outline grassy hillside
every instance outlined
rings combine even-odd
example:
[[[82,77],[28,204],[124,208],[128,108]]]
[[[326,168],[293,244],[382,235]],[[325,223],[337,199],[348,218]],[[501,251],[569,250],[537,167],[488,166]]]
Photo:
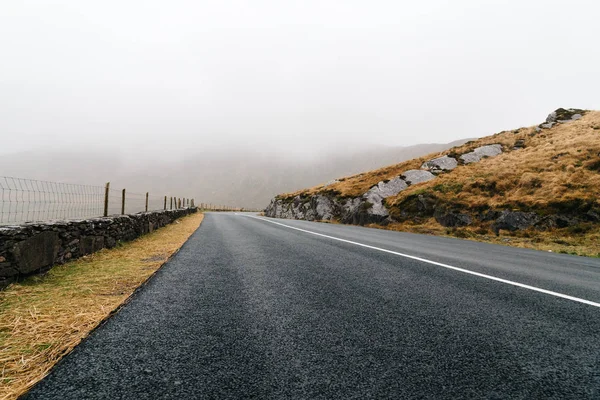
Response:
[[[384,201],[393,222],[385,228],[435,234],[444,234],[579,254],[600,255],[600,236],[597,218],[600,211],[600,111],[587,111],[580,120],[556,124],[550,128],[529,127],[506,131],[470,142],[449,150],[368,172],[340,179],[337,183],[279,196],[285,198],[326,193],[341,198],[360,196],[379,182],[393,179],[409,169],[419,169],[425,161],[444,155],[457,158],[483,145],[502,144],[503,153],[495,157],[485,158],[475,164],[460,165],[452,171],[440,173],[434,180],[414,185]],[[567,222],[526,229],[495,236],[492,227],[493,221],[501,210],[515,210],[535,213],[540,216],[560,215],[567,218]],[[439,224],[434,216],[434,209],[437,214],[441,212],[467,213],[474,218],[468,226],[448,228]],[[486,219],[486,213],[494,216]]]
[[[515,208],[523,210],[534,209],[538,211],[544,210],[557,212],[575,210],[588,205],[598,204],[600,192],[600,112],[589,112],[581,120],[559,125],[536,134],[535,128],[526,128],[508,132],[504,132],[452,149],[450,153],[463,154],[482,144],[500,143],[508,151],[496,157],[487,159],[481,162],[462,166],[449,173],[440,175],[439,179],[414,186],[396,196],[387,200],[389,204],[396,207],[415,194],[427,192],[449,204],[464,205],[477,208]],[[517,140],[522,140],[525,147],[519,150],[511,151]]]

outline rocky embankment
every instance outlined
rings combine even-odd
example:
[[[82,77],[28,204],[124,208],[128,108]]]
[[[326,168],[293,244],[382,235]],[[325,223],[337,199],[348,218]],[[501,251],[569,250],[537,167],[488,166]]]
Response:
[[[519,151],[525,147],[523,140],[517,140],[510,146],[499,144],[488,144],[473,148],[471,151],[461,154],[450,151],[445,155],[431,159],[423,163],[419,169],[408,170],[390,179],[382,180],[359,197],[344,197],[334,190],[328,190],[328,186],[338,181],[330,182],[315,194],[301,194],[294,197],[279,196],[273,199],[265,210],[265,215],[271,217],[314,221],[321,220],[329,221],[334,220],[349,224],[378,224],[385,225],[395,221],[413,218],[434,217],[439,224],[446,227],[457,227],[470,225],[476,221],[493,221],[491,228],[496,234],[502,229],[512,231],[534,227],[541,229],[570,226],[585,221],[600,222],[600,217],[596,211],[590,209],[585,215],[540,215],[533,211],[488,210],[484,213],[477,213],[472,210],[457,210],[426,196],[418,195],[404,208],[395,211],[392,217],[384,199],[397,195],[411,186],[437,179],[442,174],[447,174],[464,165],[477,163],[487,158],[495,157],[505,152]],[[546,121],[535,128],[538,133],[553,126],[579,120],[586,111],[575,109],[558,109],[547,117]]]

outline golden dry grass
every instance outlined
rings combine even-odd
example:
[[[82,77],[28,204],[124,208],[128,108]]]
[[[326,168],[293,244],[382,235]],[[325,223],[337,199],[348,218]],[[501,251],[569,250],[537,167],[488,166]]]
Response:
[[[410,195],[428,190],[444,201],[468,205],[472,207],[488,206],[494,208],[524,206],[535,208],[546,208],[549,204],[577,200],[597,202],[600,197],[600,172],[597,164],[600,160],[600,112],[589,112],[580,120],[554,127],[535,135],[534,128],[520,129],[518,133],[506,132],[479,140],[475,143],[454,149],[457,153],[461,154],[483,144],[500,143],[510,148],[517,139],[524,139],[527,148],[515,151],[508,151],[496,157],[485,159],[477,163],[459,167],[449,173],[440,175],[437,179],[412,187],[387,201],[389,205],[399,204]],[[457,190],[444,190],[444,188],[457,188]]]
[[[141,285],[180,247],[199,226],[203,218],[201,212],[180,219],[174,223],[114,249],[106,249],[78,260],[55,267],[44,276],[30,278],[21,283],[14,283],[0,293],[0,395],[0,400],[15,399],[44,377],[55,364],[123,303]]]
[[[396,195],[386,199],[386,204],[393,218],[401,216],[418,194],[428,195],[447,208],[458,210],[516,209],[537,211],[543,213],[577,212],[578,203],[594,208],[600,208],[600,111],[589,111],[580,120],[554,126],[537,133],[534,127],[521,128],[511,131],[505,131],[470,142],[441,153],[437,153],[376,170],[340,179],[340,182],[325,187],[321,186],[279,196],[287,200],[297,195],[306,196],[327,192],[342,197],[356,197],[363,194],[380,181],[393,178],[410,169],[419,169],[424,161],[447,154],[457,157],[483,145],[502,144],[503,154],[468,165],[462,165],[450,172],[439,175],[436,179],[412,186]],[[467,239],[581,255],[600,256],[600,233],[596,224],[586,224],[576,227],[579,231],[569,228],[519,232],[497,237],[490,232],[491,221],[477,222],[472,226],[456,229],[447,229],[438,224],[434,218],[426,217],[414,219],[409,215],[406,221],[388,225],[385,229],[401,230],[410,232],[453,236]],[[513,150],[516,141],[524,141],[525,149]]]
[[[473,164],[459,167],[450,173],[441,175],[438,179],[414,186],[398,195],[396,199],[388,199],[388,204],[393,204],[415,192],[441,184],[467,184],[460,195],[462,200],[479,204],[485,202],[492,206],[518,201],[524,202],[534,205],[539,202],[544,203],[553,199],[587,198],[598,193],[600,186],[600,177],[597,171],[588,169],[589,164],[600,157],[600,111],[591,111],[578,121],[562,124],[536,134],[534,127],[522,128],[512,131],[507,131],[472,141],[444,152],[432,154],[398,164],[340,179],[340,182],[325,187],[321,185],[308,189],[281,195],[282,199],[301,195],[306,196],[326,191],[332,191],[341,196],[356,197],[363,194],[380,181],[393,178],[410,169],[419,169],[423,162],[442,155],[451,153],[464,154],[480,146],[491,144],[502,144],[505,150],[505,154]],[[494,198],[476,188],[487,183],[495,184],[504,195]],[[526,149],[510,151],[518,139],[525,140]]]

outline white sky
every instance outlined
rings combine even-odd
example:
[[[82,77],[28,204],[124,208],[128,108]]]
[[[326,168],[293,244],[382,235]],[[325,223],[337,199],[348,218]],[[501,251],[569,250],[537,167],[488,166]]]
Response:
[[[359,143],[405,145],[479,136],[541,122],[557,106],[600,109],[600,1],[472,0],[389,1],[263,1],[139,1],[37,1],[15,0],[0,4],[0,153],[37,149],[99,148],[141,149],[149,153],[189,154],[214,146],[244,143],[247,148],[302,153]]]

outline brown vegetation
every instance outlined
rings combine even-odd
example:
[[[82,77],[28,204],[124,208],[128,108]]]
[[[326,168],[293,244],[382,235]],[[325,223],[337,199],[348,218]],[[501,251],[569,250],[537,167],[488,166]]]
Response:
[[[460,199],[478,204],[485,203],[502,205],[517,201],[535,205],[539,203],[577,198],[586,198],[598,193],[600,177],[597,173],[600,168],[600,117],[600,112],[588,112],[582,119],[565,124],[560,124],[550,129],[537,133],[534,127],[522,128],[515,130],[502,132],[470,142],[441,153],[434,153],[427,156],[341,179],[337,182],[326,187],[321,185],[309,189],[281,195],[281,199],[316,194],[324,191],[333,192],[343,197],[358,197],[382,180],[391,179],[410,169],[419,169],[424,161],[447,154],[457,157],[471,151],[477,147],[490,144],[502,144],[505,154],[478,163],[460,167],[450,173],[444,174],[436,180],[414,186],[400,194],[397,199],[390,199],[392,204],[416,191],[429,189],[436,185],[446,185],[467,184],[463,189]],[[513,146],[521,140],[525,148],[513,151]]]
[[[480,214],[492,210],[507,210],[534,211],[540,215],[561,214],[580,214],[600,209],[600,111],[589,111],[579,120],[555,125],[551,128],[541,130],[531,127],[502,132],[470,142],[443,152],[342,179],[336,183],[280,196],[280,198],[291,198],[297,195],[305,196],[327,192],[340,197],[358,197],[380,181],[393,178],[410,169],[419,169],[424,161],[446,154],[456,158],[483,145],[502,144],[504,154],[467,165],[461,165],[452,171],[440,174],[436,179],[412,186],[397,195],[386,199],[386,204],[393,219],[400,222],[389,224],[386,229],[404,230],[420,233],[440,234],[575,254],[600,256],[600,235],[598,224],[584,223],[562,228],[551,228],[544,232],[529,230],[509,234],[509,237],[495,237],[491,232],[492,220],[478,220],[468,227],[448,229],[439,225],[433,217],[433,211],[419,213],[417,201],[438,205],[447,210]]]
[[[479,146],[486,144],[501,143],[506,151],[499,156],[483,160],[478,163],[462,166],[449,173],[440,175],[437,179],[412,187],[392,198],[387,199],[388,204],[393,207],[415,193],[431,193],[444,202],[451,204],[458,204],[480,209],[490,208],[533,209],[537,211],[560,211],[585,204],[597,204],[600,196],[600,175],[596,167],[600,159],[600,132],[592,128],[600,123],[600,112],[590,112],[580,120],[564,124],[536,133],[533,127],[502,133],[481,139],[472,143],[451,150],[459,155]],[[511,151],[516,140],[523,140],[525,148]],[[443,190],[452,187],[460,187],[460,190]]]

